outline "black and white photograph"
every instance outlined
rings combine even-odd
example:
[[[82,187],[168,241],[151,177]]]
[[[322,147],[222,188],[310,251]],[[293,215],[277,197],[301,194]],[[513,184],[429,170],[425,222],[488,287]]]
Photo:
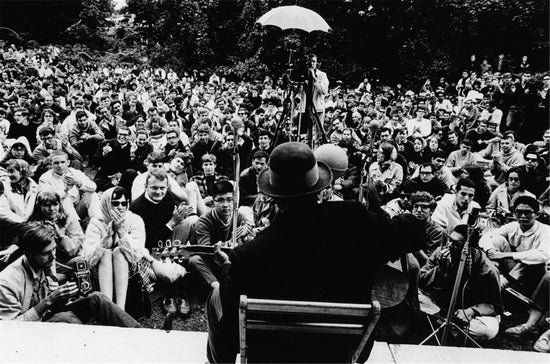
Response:
[[[549,363],[550,339],[550,0],[0,0],[0,363],[484,363]]]

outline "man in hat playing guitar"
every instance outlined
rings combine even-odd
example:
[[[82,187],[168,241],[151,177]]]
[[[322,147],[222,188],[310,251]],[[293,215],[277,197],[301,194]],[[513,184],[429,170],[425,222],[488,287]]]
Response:
[[[216,255],[222,267],[220,287],[213,290],[207,300],[207,308],[209,335],[207,353],[209,362],[234,362],[239,347],[238,316],[239,296],[244,293],[250,297],[334,302],[367,303],[371,301],[371,290],[376,272],[380,266],[390,259],[396,259],[404,253],[421,249],[425,241],[425,234],[421,224],[411,215],[403,215],[390,219],[367,211],[363,205],[355,201],[347,201],[318,204],[316,195],[331,184],[332,174],[329,167],[323,162],[317,162],[313,153],[304,143],[289,142],[277,146],[271,154],[270,166],[258,175],[259,191],[273,198],[280,210],[272,224],[249,242],[235,248],[229,255],[217,248]],[[284,343],[274,340],[269,340],[278,351],[264,351],[264,360],[285,361],[277,355],[285,355],[295,362],[334,362],[342,360],[338,350],[347,344],[331,338],[330,345],[320,345],[309,340],[291,341],[287,339]]]

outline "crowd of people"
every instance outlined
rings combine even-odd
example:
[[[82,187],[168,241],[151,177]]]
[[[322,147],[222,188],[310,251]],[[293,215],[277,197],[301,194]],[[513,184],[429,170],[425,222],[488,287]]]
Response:
[[[541,334],[541,321],[548,310],[550,244],[549,201],[550,130],[548,126],[550,73],[533,73],[526,59],[515,69],[500,60],[492,68],[487,61],[477,64],[474,55],[457,80],[426,81],[418,90],[372,84],[367,77],[348,88],[318,69],[317,57],[310,56],[305,90],[296,89],[283,78],[233,82],[215,74],[203,76],[197,72],[178,74],[173,69],[120,65],[79,65],[65,60],[62,47],[18,48],[12,45],[0,50],[0,220],[2,224],[0,268],[0,319],[86,321],[81,298],[71,303],[74,315],[60,315],[52,308],[78,293],[73,283],[65,283],[53,260],[69,266],[80,258],[88,263],[97,292],[93,297],[105,307],[108,301],[110,323],[131,326],[138,324],[125,316],[129,283],[133,278],[147,291],[157,280],[175,284],[187,274],[196,275],[211,292],[207,305],[218,315],[209,315],[209,360],[230,360],[236,344],[226,336],[218,337],[224,328],[233,330],[236,311],[228,315],[236,286],[223,284],[228,274],[258,295],[267,295],[269,285],[305,298],[315,298],[318,281],[305,283],[313,271],[326,282],[339,283],[316,268],[318,255],[310,250],[330,247],[291,248],[289,242],[332,239],[334,259],[348,260],[348,274],[369,262],[334,251],[345,239],[353,249],[372,240],[389,245],[369,260],[384,263],[405,254],[413,306],[419,309],[418,292],[444,309],[448,305],[461,252],[466,239],[474,246],[463,286],[465,294],[457,305],[456,317],[477,340],[492,340],[498,333],[503,310],[502,292],[510,286],[528,296],[529,315],[525,323],[506,329],[503,334],[518,337]],[[237,254],[228,256],[217,248],[218,265],[192,254],[185,267],[153,257],[151,250],[167,240],[193,245],[238,245]],[[256,256],[255,244],[260,244],[274,257],[301,266],[306,275],[296,275],[292,269],[282,272],[276,263]],[[327,295],[355,301],[366,297],[355,288],[353,297],[347,283]],[[168,311],[190,312],[188,303],[168,297],[163,303]],[[483,218],[472,235],[466,221],[472,208],[480,208]],[[535,344],[535,350],[550,352],[550,332],[546,330]],[[409,247],[401,246],[406,239],[391,231],[400,225],[412,233]],[[281,256],[271,241],[277,238],[295,257]],[[310,228],[321,221],[332,227],[325,236]],[[260,260],[251,271],[242,270],[253,258]],[[356,282],[371,287],[373,281],[358,278]],[[292,240],[285,240],[283,230],[292,231]],[[355,200],[362,206],[337,202]],[[286,291],[279,282],[290,283]],[[279,277],[257,271],[261,268]],[[41,243],[30,244],[31,237]]]

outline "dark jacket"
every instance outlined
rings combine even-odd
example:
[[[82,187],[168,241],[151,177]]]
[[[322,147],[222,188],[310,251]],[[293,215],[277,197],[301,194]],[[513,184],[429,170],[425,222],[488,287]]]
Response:
[[[230,256],[231,263],[223,266],[220,291],[223,309],[223,315],[217,335],[224,338],[220,347],[215,347],[220,356],[218,361],[233,362],[239,346],[238,315],[239,296],[246,293],[249,297],[337,302],[366,303],[371,301],[371,290],[378,267],[389,259],[396,258],[405,253],[423,248],[426,238],[422,225],[412,215],[403,215],[390,220],[383,216],[368,212],[362,205],[355,201],[321,203],[305,203],[298,207],[284,211],[277,215],[272,225],[257,235],[254,240],[236,248]],[[331,362],[333,345],[311,347],[311,343],[305,341],[296,346],[297,352],[291,351],[293,361],[303,360],[304,349],[307,354],[307,361]],[[268,357],[272,360],[279,361],[276,357]],[[273,345],[279,348],[287,346]]]

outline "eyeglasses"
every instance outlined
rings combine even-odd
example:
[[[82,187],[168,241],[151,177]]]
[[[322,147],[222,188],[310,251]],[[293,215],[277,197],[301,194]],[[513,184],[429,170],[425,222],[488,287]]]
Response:
[[[419,174],[422,175],[430,175],[434,173],[431,171],[427,172],[429,171],[420,171]]]
[[[111,205],[114,207],[123,206],[121,207],[126,207],[128,205],[128,201],[111,201]]]
[[[420,209],[422,210],[426,210],[430,209],[430,205],[426,204],[414,204],[412,208],[414,210]]]
[[[226,198],[220,197],[213,200],[216,202],[222,204],[226,202],[228,203],[232,203],[233,202],[233,198]]]
[[[528,162],[538,162],[538,158],[526,158],[524,159]]]
[[[534,211],[532,210],[522,210],[516,209],[514,212],[515,215],[519,217],[524,216],[529,217],[534,214]]]

